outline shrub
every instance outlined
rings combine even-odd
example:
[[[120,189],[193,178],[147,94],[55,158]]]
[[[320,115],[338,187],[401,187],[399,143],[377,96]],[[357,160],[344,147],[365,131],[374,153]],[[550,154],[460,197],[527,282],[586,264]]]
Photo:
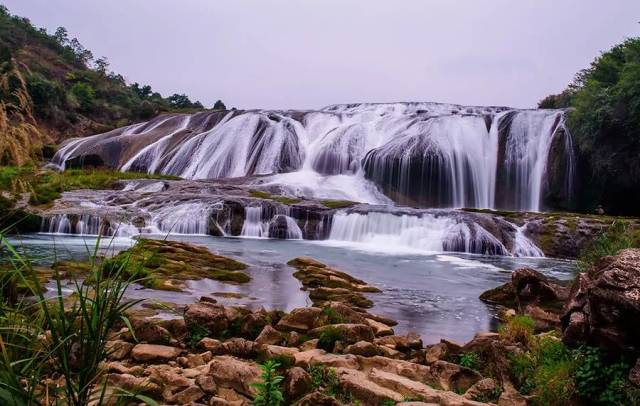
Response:
[[[597,261],[601,258],[617,254],[621,250],[628,248],[636,247],[640,246],[640,242],[633,238],[632,231],[628,223],[616,219],[607,229],[601,231],[581,252],[577,262],[578,270],[582,272],[586,272],[590,270]]]
[[[459,355],[459,365],[469,368],[473,369],[477,369],[480,365],[480,358],[477,353],[471,352],[465,352]]]
[[[343,338],[343,334],[341,330],[335,327],[331,326],[326,326],[322,331],[319,336],[317,347],[324,350],[328,352],[333,352],[335,343]]]
[[[92,86],[89,84],[81,82],[78,82],[71,87],[70,92],[78,103],[80,110],[84,112],[90,112],[94,109],[96,102],[95,92]]]
[[[499,334],[505,339],[512,342],[519,342],[526,345],[530,342],[531,337],[534,332],[535,322],[531,317],[524,315],[516,316],[509,319],[506,324],[502,325],[499,329]]]
[[[627,363],[620,361],[612,363],[608,363],[606,359],[606,354],[600,348],[583,346],[576,351],[577,364],[575,376],[577,393],[581,398],[595,400],[604,404],[631,404],[625,402],[634,394],[627,388],[630,388],[626,378],[630,367]]]
[[[263,382],[252,384],[252,386],[258,391],[254,399],[253,405],[258,406],[278,406],[284,403],[284,399],[283,394],[280,388],[280,384],[284,378],[276,373],[280,366],[277,362],[270,360],[261,365],[262,372],[261,377]]]

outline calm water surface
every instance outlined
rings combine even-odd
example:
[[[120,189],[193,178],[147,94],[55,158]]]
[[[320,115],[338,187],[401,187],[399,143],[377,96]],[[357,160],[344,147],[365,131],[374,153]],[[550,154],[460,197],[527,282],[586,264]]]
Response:
[[[376,305],[369,311],[393,318],[399,322],[396,332],[417,331],[428,344],[446,338],[461,341],[469,340],[477,331],[496,329],[495,308],[480,301],[478,297],[482,292],[510,280],[511,271],[523,267],[531,267],[556,278],[567,279],[572,276],[572,261],[541,258],[492,257],[453,253],[394,252],[378,247],[307,241],[231,238],[204,236],[175,236],[168,238],[206,246],[214,252],[239,259],[250,265],[251,282],[240,287],[210,280],[192,281],[189,285],[189,292],[182,293],[157,291],[135,287],[127,294],[132,297],[184,304],[192,303],[201,296],[222,292],[233,292],[241,294],[242,298],[217,298],[221,303],[287,310],[311,304],[306,293],[300,290],[300,284],[291,274],[296,270],[286,265],[287,261],[298,256],[310,256],[379,287],[384,292],[368,295]],[[96,237],[41,234],[32,234],[9,240],[37,264],[47,265],[61,259],[83,259],[96,249]],[[134,240],[126,238],[101,239],[99,251],[103,255],[109,255],[133,245]],[[10,254],[2,247],[0,255],[6,259]]]

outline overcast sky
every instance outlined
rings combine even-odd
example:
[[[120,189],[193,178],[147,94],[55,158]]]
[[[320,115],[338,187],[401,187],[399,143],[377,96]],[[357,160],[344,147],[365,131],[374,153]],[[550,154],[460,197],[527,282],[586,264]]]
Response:
[[[505,105],[517,107],[533,107],[543,96],[563,90],[576,72],[585,67],[601,52],[629,37],[640,35],[640,0],[282,0],[0,0],[12,13],[28,17],[36,25],[52,32],[59,26],[64,26],[97,56],[107,56],[115,73],[121,73],[130,82],[147,83],[164,95],[183,92],[209,106],[220,97],[230,108],[319,108],[329,104],[356,102],[434,101],[476,105]]]

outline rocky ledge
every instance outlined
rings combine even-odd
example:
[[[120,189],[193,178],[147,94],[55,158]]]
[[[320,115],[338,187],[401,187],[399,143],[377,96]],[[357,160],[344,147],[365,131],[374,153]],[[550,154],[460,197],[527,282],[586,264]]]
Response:
[[[247,235],[248,230],[255,230],[261,237],[280,238],[326,239],[330,237],[336,213],[409,217],[428,217],[437,222],[446,219],[456,225],[444,233],[443,250],[496,255],[544,255],[553,257],[574,258],[588,241],[618,219],[614,217],[566,213],[526,213],[485,210],[433,210],[391,206],[377,206],[345,201],[314,199],[288,195],[276,186],[261,184],[261,177],[207,181],[175,180],[148,180],[122,181],[115,184],[118,190],[77,190],[65,193],[49,207],[20,206],[21,211],[32,213],[23,231],[34,231],[34,226],[41,217],[41,230],[51,232],[120,235],[172,232],[221,236]],[[632,230],[640,230],[638,218],[623,219],[630,224]],[[250,219],[248,213],[253,209],[257,210]]]

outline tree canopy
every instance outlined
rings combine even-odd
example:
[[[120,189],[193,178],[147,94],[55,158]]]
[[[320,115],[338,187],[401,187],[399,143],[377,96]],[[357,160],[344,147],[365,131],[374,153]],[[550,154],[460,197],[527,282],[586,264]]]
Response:
[[[596,58],[588,68],[579,72],[571,85],[562,94],[549,96],[540,102],[539,108],[558,108],[571,107],[569,126],[572,133],[580,161],[580,173],[582,182],[582,193],[579,198],[585,211],[601,204],[608,212],[636,214],[640,212],[640,38],[630,38]]]

